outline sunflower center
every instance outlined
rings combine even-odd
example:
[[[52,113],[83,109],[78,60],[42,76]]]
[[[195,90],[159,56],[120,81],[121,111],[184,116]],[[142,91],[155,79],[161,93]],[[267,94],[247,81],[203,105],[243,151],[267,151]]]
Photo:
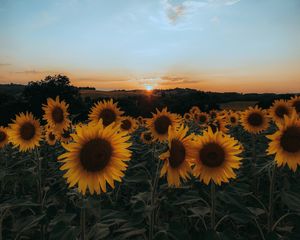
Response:
[[[29,140],[33,138],[35,134],[36,130],[35,131],[35,126],[32,124],[28,122],[26,123],[25,123],[21,126],[20,131],[21,138],[25,140]]]
[[[160,134],[166,134],[168,132],[168,128],[171,124],[171,121],[169,117],[165,116],[161,116],[157,118],[154,123],[155,130]]]
[[[114,111],[110,109],[103,109],[100,114],[99,117],[99,118],[103,120],[103,124],[104,126],[108,126],[109,125],[115,121],[117,117]]]
[[[144,134],[144,139],[147,141],[151,141],[152,139],[151,133],[148,132]]]
[[[263,116],[262,118],[261,114],[257,113],[251,113],[248,117],[248,123],[253,126],[260,126],[263,122]]]
[[[205,123],[207,118],[206,117],[205,115],[201,115],[199,118],[199,122],[204,123]]]
[[[55,123],[62,123],[64,119],[64,114],[63,110],[59,107],[55,107],[52,112],[52,117]]]
[[[54,141],[55,140],[55,136],[51,131],[48,136],[51,141]]]
[[[288,152],[291,153],[295,153],[299,151],[300,151],[300,127],[294,126],[287,128],[283,134],[280,140],[280,143],[283,149]]]
[[[205,166],[214,168],[215,167],[219,167],[225,160],[225,153],[223,148],[219,145],[215,143],[209,143],[205,145],[204,146],[200,151],[199,154],[200,160]]]
[[[184,162],[186,153],[185,148],[182,142],[176,139],[173,139],[171,143],[170,154],[169,161],[170,165],[172,168],[176,168],[178,167]]]
[[[300,100],[298,100],[293,103],[293,107],[295,108],[297,113],[300,113]]]
[[[131,121],[127,119],[126,119],[122,121],[121,128],[124,130],[130,130],[131,126]]]
[[[95,139],[91,140],[85,144],[82,148],[80,152],[80,161],[83,167],[86,171],[93,172],[100,171],[104,169],[107,165],[111,159],[113,151],[111,144],[110,144],[107,140],[103,139],[98,138],[100,139]]]
[[[216,114],[217,116],[216,112],[211,112],[211,116],[212,118],[216,118]]]
[[[0,131],[0,142],[2,142],[6,139],[6,135],[5,132]]]
[[[284,106],[278,106],[275,111],[276,115],[280,118],[283,118],[285,114],[286,116],[288,113],[288,109]]]
[[[231,117],[230,119],[231,123],[236,123],[236,118],[235,117]]]

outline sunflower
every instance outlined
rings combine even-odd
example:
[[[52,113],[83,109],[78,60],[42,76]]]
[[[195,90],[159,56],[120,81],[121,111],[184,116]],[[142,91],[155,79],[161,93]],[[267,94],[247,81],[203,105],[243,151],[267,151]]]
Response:
[[[195,141],[191,142],[192,160],[191,162],[194,166],[192,171],[193,175],[208,185],[210,180],[219,185],[223,182],[228,182],[232,178],[237,177],[233,170],[239,168],[241,159],[238,155],[242,152],[240,147],[238,141],[228,135],[222,133],[218,131],[214,133],[211,128],[207,128],[209,130],[204,132],[203,136],[196,136]]]
[[[60,169],[68,171],[63,175],[67,180],[70,188],[77,184],[80,192],[85,196],[88,187],[90,194],[106,192],[106,181],[114,189],[114,180],[121,182],[121,178],[124,176],[124,172],[127,168],[127,162],[131,157],[131,152],[128,148],[132,145],[128,142],[129,138],[126,132],[119,132],[119,126],[112,124],[105,127],[100,120],[97,125],[93,124],[89,124],[82,127],[77,127],[77,134],[72,134],[74,142],[62,145],[68,151],[60,156],[59,158],[63,163]]]
[[[294,109],[296,110],[297,114],[300,114],[300,96],[296,96],[292,97],[289,101],[289,102]]]
[[[55,145],[57,138],[57,137],[53,130],[52,130],[48,128],[47,130],[46,128],[45,134],[45,138],[47,143],[52,146]]]
[[[275,160],[278,166],[283,166],[287,164],[289,168],[295,172],[297,168],[297,165],[300,165],[300,120],[297,116],[295,110],[291,116],[291,117],[284,116],[284,123],[277,123],[279,130],[272,135],[267,136],[271,141],[267,150],[268,155],[275,154]]]
[[[211,119],[215,119],[218,115],[218,111],[213,109],[211,110],[210,110],[209,114],[211,118]]]
[[[47,125],[48,125],[55,131],[60,132],[64,130],[68,129],[69,126],[71,122],[68,118],[69,115],[68,110],[69,105],[64,101],[60,101],[59,96],[57,96],[55,100],[51,98],[47,98],[47,104],[42,107],[44,111],[43,119],[47,121]]]
[[[165,141],[168,139],[168,130],[169,126],[170,126],[175,128],[179,126],[180,120],[176,114],[173,114],[167,111],[167,108],[165,108],[161,111],[160,112],[157,108],[157,112],[155,115],[153,112],[153,117],[147,121],[147,127],[151,132],[154,139],[160,141],[160,142]]]
[[[196,113],[200,113],[200,110],[198,106],[194,106],[189,110],[190,114],[194,115]]]
[[[120,110],[117,105],[119,103],[114,103],[112,99],[108,100],[109,101],[104,100],[95,104],[91,109],[90,113],[89,114],[89,120],[95,124],[97,124],[98,123],[100,119],[102,119],[103,125],[107,126],[114,122],[119,122],[121,118],[120,116],[124,113]]]
[[[120,128],[123,131],[127,131],[128,133],[132,133],[136,130],[138,126],[137,122],[134,118],[127,116],[128,117],[123,117],[121,121]]]
[[[230,130],[227,127],[227,122],[224,117],[221,117],[219,116],[217,117],[212,121],[208,124],[210,128],[211,128],[213,132],[220,131],[224,133],[226,133]]]
[[[150,131],[145,131],[147,132],[142,132],[140,136],[142,142],[146,144],[148,144],[152,143],[153,139],[153,138]]]
[[[184,182],[189,178],[189,174],[191,171],[191,167],[189,162],[191,158],[190,146],[191,140],[189,136],[186,136],[189,129],[182,124],[181,127],[177,130],[173,128],[169,127],[168,140],[168,150],[160,155],[160,159],[164,162],[160,175],[161,177],[167,174],[168,185],[178,187],[181,185],[181,178]]]
[[[24,113],[17,115],[15,120],[13,120],[13,123],[9,125],[11,129],[8,129],[9,140],[15,147],[19,147],[20,152],[21,151],[26,151],[34,148],[39,145],[39,143],[42,137],[42,133],[39,121],[35,119],[32,113],[27,113],[27,111],[24,115]]]
[[[209,121],[209,115],[207,113],[203,112],[202,112],[198,114],[196,120],[195,118],[196,123],[202,126],[207,124]]]
[[[144,121],[143,117],[139,116],[137,119],[139,125],[142,126],[144,125]]]
[[[276,122],[282,122],[284,119],[284,115],[290,116],[292,112],[292,109],[290,103],[284,100],[275,100],[275,101],[272,106],[269,110],[270,117],[271,116],[274,120]]]
[[[258,134],[268,129],[269,125],[269,119],[265,110],[263,110],[257,106],[253,107],[250,107],[245,111],[241,114],[241,123],[244,129],[250,133],[254,134]]]
[[[190,121],[192,119],[192,115],[189,113],[185,113],[183,117],[185,121]]]
[[[8,142],[8,139],[7,128],[0,126],[0,149],[4,147]]]
[[[227,122],[232,126],[237,126],[239,123],[239,114],[235,112],[230,112],[227,116]]]

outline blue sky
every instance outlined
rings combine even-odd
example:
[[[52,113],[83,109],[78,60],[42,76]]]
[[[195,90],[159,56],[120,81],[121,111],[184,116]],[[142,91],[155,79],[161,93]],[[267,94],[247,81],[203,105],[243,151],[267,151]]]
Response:
[[[17,82],[24,83],[31,80],[38,80],[49,74],[64,73],[71,77],[73,84],[82,86],[87,85],[103,89],[128,88],[142,88],[146,85],[163,88],[176,87],[185,87],[198,88],[203,90],[251,92],[255,91],[276,92],[286,91],[299,93],[300,89],[300,7],[300,0],[176,0],[153,0],[149,1],[133,0],[115,0],[109,1],[97,0],[53,0],[49,1],[31,0],[0,0],[0,82]]]

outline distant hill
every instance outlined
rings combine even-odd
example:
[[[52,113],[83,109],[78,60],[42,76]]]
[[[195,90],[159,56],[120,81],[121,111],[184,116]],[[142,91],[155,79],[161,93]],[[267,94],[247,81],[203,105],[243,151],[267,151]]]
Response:
[[[9,95],[17,95],[21,94],[25,87],[25,85],[20,84],[16,84],[10,83],[12,84],[0,84],[0,93],[6,94]]]

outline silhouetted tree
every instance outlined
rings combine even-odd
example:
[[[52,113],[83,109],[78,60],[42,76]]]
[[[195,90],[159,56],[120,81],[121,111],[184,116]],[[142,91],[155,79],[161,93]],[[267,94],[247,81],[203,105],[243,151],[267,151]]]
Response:
[[[84,107],[78,88],[71,85],[68,77],[63,75],[56,75],[52,76],[47,76],[44,80],[38,81],[33,81],[28,83],[24,90],[22,95],[24,100],[27,104],[27,109],[35,114],[36,116],[41,117],[42,113],[42,104],[46,103],[47,98],[51,97],[52,98],[59,96],[61,100],[65,100],[70,106],[71,113],[79,113],[82,107]]]

